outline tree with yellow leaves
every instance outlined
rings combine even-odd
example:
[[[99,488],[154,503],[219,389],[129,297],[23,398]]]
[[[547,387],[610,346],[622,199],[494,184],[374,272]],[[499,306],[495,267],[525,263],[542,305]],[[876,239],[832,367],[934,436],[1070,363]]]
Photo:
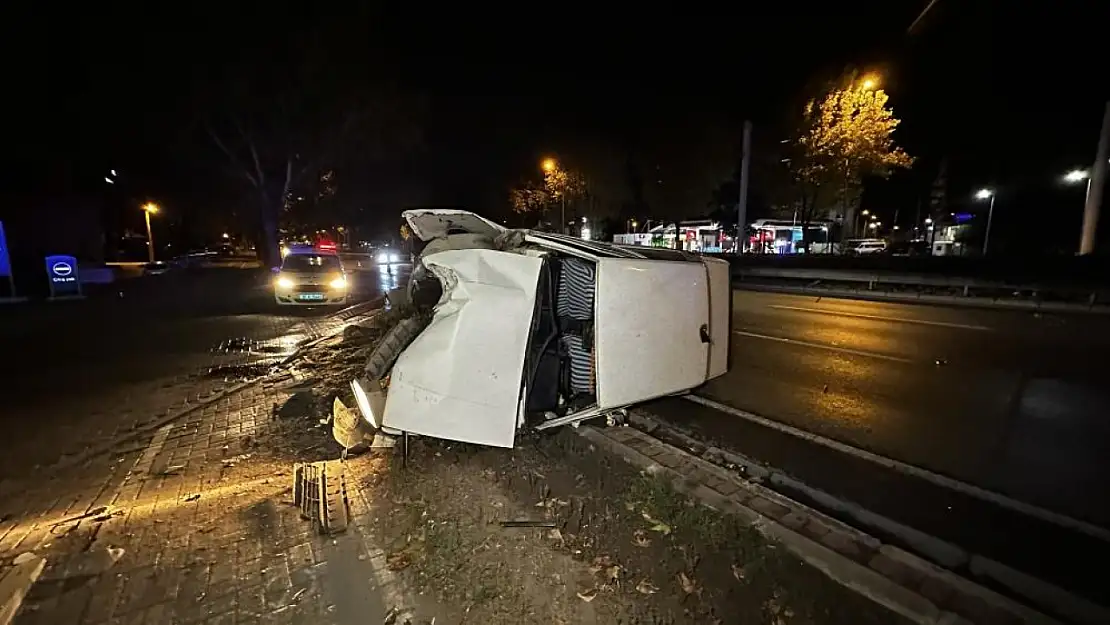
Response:
[[[510,203],[514,212],[521,213],[534,213],[541,214],[547,207],[550,201],[550,196],[546,189],[538,186],[532,183],[526,183],[510,190],[509,197]]]
[[[855,204],[863,181],[867,176],[888,177],[894,169],[910,168],[914,159],[894,143],[892,135],[900,122],[887,105],[889,98],[883,90],[875,88],[875,80],[851,75],[842,86],[808,102],[803,109],[802,121],[791,143],[795,149],[789,161],[792,176],[798,188],[799,217],[805,227],[823,197],[838,196],[844,208],[845,226],[850,227],[854,222]]]

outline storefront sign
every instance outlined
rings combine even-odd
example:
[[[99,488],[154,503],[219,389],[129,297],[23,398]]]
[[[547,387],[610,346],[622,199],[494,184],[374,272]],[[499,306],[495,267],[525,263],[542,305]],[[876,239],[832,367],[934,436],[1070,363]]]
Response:
[[[10,260],[5,234],[2,221],[0,224],[0,277],[11,277],[12,275]]]
[[[46,257],[46,266],[51,298],[81,296],[80,282],[76,258],[72,256],[56,255]]]

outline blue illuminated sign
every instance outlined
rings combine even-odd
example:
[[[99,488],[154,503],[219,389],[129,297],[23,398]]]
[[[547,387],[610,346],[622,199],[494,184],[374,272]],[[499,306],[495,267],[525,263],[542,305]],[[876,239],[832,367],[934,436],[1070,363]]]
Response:
[[[0,224],[0,277],[12,277],[9,253],[7,247],[5,234],[2,221]]]
[[[51,298],[80,296],[81,292],[77,261],[74,256],[54,255],[45,258]]]

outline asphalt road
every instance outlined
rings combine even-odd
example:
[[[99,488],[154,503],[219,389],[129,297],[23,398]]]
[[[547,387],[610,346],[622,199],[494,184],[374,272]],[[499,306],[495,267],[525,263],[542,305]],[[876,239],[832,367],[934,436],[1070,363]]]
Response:
[[[1110,321],[1097,317],[954,309],[737,291],[733,300],[732,368],[728,374],[708,384],[700,393],[715,400],[1086,520],[1110,527],[1110,498],[1094,494],[1110,492],[1110,366]]]
[[[26,408],[41,405],[44,398],[54,395],[92,392],[113,385],[144,381],[193,370],[211,361],[210,351],[221,342],[233,338],[269,339],[282,334],[298,322],[326,316],[336,308],[279,306],[273,301],[270,273],[255,269],[213,268],[175,271],[162,275],[119,281],[113,287],[85,300],[49,302],[42,301],[0,308],[0,341],[6,352],[0,363],[0,394],[4,399],[0,419],[26,416]],[[381,272],[376,266],[352,267],[350,304],[369,299],[404,284],[411,268],[404,266]]]
[[[729,373],[696,391],[702,397],[929,470],[1106,528],[1110,523],[1110,369],[1103,362],[1110,349],[1110,321],[1095,317],[958,309],[737,291],[733,300],[732,364]],[[1098,583],[1076,568],[1074,563],[1110,556],[1110,544],[999,507],[683,399],[673,398],[647,404],[647,410],[712,442],[773,466],[814,486],[906,524],[1088,596],[1100,594]]]

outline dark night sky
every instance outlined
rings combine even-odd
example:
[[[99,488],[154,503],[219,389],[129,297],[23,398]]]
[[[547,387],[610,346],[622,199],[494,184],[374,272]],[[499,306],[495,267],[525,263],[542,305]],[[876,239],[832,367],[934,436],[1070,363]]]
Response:
[[[905,31],[927,1],[902,2],[776,3],[738,8],[720,4],[685,5],[680,14],[633,4],[624,10],[587,5],[512,5],[469,13],[422,3],[406,15],[345,8],[291,12],[271,4],[211,4],[180,15],[159,6],[144,11],[103,9],[82,18],[31,14],[6,16],[7,40],[23,51],[8,59],[8,95],[20,94],[8,121],[4,190],[10,199],[0,211],[35,210],[41,195],[96,197],[108,168],[126,173],[137,194],[156,198],[179,213],[219,215],[239,201],[238,189],[221,171],[222,157],[204,137],[197,109],[227,65],[256,57],[255,73],[280,74],[286,60],[295,60],[313,31],[322,35],[334,63],[330,73],[335,85],[367,84],[384,75],[421,97],[424,140],[418,151],[343,175],[356,177],[369,222],[392,223],[401,205],[436,202],[480,206],[501,203],[509,183],[533,172],[542,154],[581,154],[584,160],[624,161],[621,145],[674,145],[673,158],[695,149],[684,136],[715,136],[735,150],[739,121],[751,117],[765,140],[814,75],[838,71],[848,64],[881,71],[895,111],[904,121],[897,140],[920,159],[915,171],[869,187],[865,202],[881,210],[912,206],[927,189],[941,155],[949,159],[952,193],[964,198],[973,184],[996,184],[1022,217],[999,219],[1004,230],[1028,218],[1031,205],[1056,207],[1051,218],[1077,226],[1083,195],[1057,188],[1055,177],[1068,168],[1091,165],[1108,84],[1104,50],[1101,62],[1095,43],[1106,34],[1106,12],[1097,1],[940,0],[914,36]]]

